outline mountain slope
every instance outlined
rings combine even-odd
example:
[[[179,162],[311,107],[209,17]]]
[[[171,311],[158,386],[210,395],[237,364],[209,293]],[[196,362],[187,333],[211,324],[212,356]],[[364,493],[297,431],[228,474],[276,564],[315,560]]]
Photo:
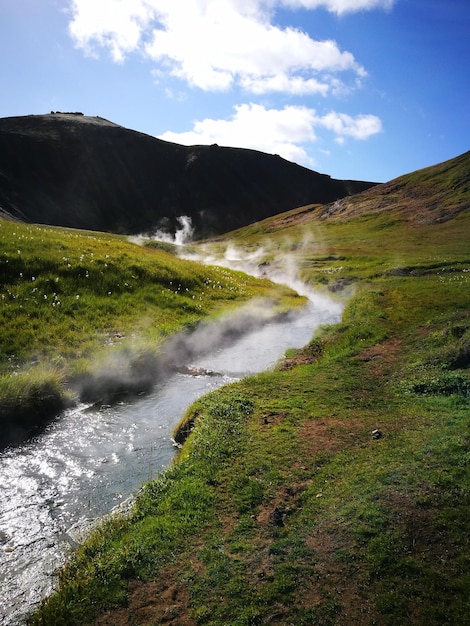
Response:
[[[267,233],[292,227],[321,222],[331,226],[340,222],[348,229],[350,220],[357,218],[372,219],[381,217],[391,228],[395,222],[401,222],[403,227],[407,224],[411,232],[421,232],[413,228],[436,225],[449,221],[470,209],[470,151],[450,160],[407,174],[354,195],[321,205],[317,204],[308,204],[268,218],[257,224],[249,225],[226,236],[242,239],[263,231]],[[381,245],[389,243],[385,240]]]
[[[326,203],[369,188],[373,183],[335,180],[275,156],[251,150],[220,147],[216,145],[187,147],[163,141],[122,127],[99,117],[90,117],[79,114],[52,113],[47,115],[35,115],[0,119],[0,211],[22,221],[127,234],[149,232],[164,224],[174,230],[177,216],[190,215],[198,236],[225,232],[307,203]]]
[[[352,198],[341,199],[332,206],[323,208],[319,213],[322,219],[340,218],[347,219],[363,214],[385,212],[392,213],[396,217],[419,224],[444,222],[470,208],[470,151],[449,160],[402,176],[386,183],[378,185]]]

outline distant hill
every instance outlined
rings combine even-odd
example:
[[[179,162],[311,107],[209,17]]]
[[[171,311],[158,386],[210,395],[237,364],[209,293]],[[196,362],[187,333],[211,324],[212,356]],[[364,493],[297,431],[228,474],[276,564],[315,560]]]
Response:
[[[167,142],[120,126],[100,117],[91,117],[78,113],[55,113],[5,118],[0,119],[0,216],[22,221],[125,234],[148,233],[163,225],[174,231],[178,216],[186,215],[191,217],[197,236],[217,235],[308,203],[329,203],[372,187],[371,182],[337,180],[287,161],[276,155],[269,155],[258,151],[216,146],[184,146]]]
[[[417,224],[445,222],[470,208],[470,151],[449,160],[402,176],[385,183],[380,184],[354,197],[341,199],[329,205],[317,209],[318,216],[322,219],[347,219],[351,217],[386,211],[391,216]]]
[[[357,217],[365,217],[379,213],[387,214],[387,219],[404,221],[412,225],[436,224],[448,221],[465,211],[470,210],[470,151],[450,160],[406,174],[383,184],[379,184],[360,193],[325,204],[309,204],[272,217],[265,220],[264,227],[269,230],[274,230],[311,221],[324,221],[331,222],[348,220]],[[243,228],[239,235],[243,236]]]

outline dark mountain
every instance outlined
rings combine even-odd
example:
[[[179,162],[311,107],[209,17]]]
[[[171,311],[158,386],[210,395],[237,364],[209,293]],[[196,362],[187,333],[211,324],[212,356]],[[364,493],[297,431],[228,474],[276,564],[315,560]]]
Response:
[[[327,203],[369,189],[375,183],[336,180],[275,156],[252,150],[210,146],[184,146],[167,142],[122,127],[102,118],[85,116],[80,113],[53,113],[0,119],[0,215],[27,222],[127,234],[148,233],[165,223],[172,231],[179,216],[191,216],[197,236],[214,235],[240,227],[293,208],[311,203]]]

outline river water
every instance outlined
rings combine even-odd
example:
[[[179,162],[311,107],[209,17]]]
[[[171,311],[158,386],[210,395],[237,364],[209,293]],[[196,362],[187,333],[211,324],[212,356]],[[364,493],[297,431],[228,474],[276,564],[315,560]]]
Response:
[[[194,368],[193,375],[177,373],[157,385],[152,392],[133,401],[98,410],[85,407],[78,407],[63,414],[40,435],[20,445],[0,451],[0,625],[7,626],[24,624],[27,613],[46,595],[52,591],[55,581],[54,573],[64,562],[87,523],[109,512],[136,492],[141,485],[169,466],[175,452],[171,437],[172,430],[190,404],[203,394],[247,375],[269,369],[281,358],[287,348],[303,346],[309,341],[318,325],[338,322],[341,308],[323,299],[316,304],[315,299],[299,314],[282,321],[272,321],[238,339],[231,345],[220,347],[188,364]],[[194,375],[201,368],[219,373],[215,375]]]

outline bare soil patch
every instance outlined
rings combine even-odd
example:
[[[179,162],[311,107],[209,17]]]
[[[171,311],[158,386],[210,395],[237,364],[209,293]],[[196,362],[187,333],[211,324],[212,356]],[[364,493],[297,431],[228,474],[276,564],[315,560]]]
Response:
[[[358,359],[369,364],[373,374],[378,377],[386,376],[395,371],[396,364],[402,353],[403,341],[396,338],[385,342],[369,347],[359,354]]]
[[[161,573],[157,581],[151,582],[130,581],[128,591],[128,607],[108,611],[102,615],[94,622],[94,626],[128,626],[132,624],[150,625],[155,624],[164,624],[170,626],[196,626],[196,621],[189,617],[189,592],[180,584],[174,582],[174,573],[166,571]]]
[[[350,576],[345,576],[345,569],[347,565],[337,556],[343,551],[347,551],[352,539],[346,533],[329,527],[327,522],[314,528],[306,543],[313,551],[316,557],[315,571],[316,575],[307,582],[305,592],[301,594],[300,604],[306,608],[319,608],[328,603],[334,613],[334,626],[369,626],[373,624],[379,626],[384,623],[371,600],[370,590],[366,581],[358,568],[350,564]]]

